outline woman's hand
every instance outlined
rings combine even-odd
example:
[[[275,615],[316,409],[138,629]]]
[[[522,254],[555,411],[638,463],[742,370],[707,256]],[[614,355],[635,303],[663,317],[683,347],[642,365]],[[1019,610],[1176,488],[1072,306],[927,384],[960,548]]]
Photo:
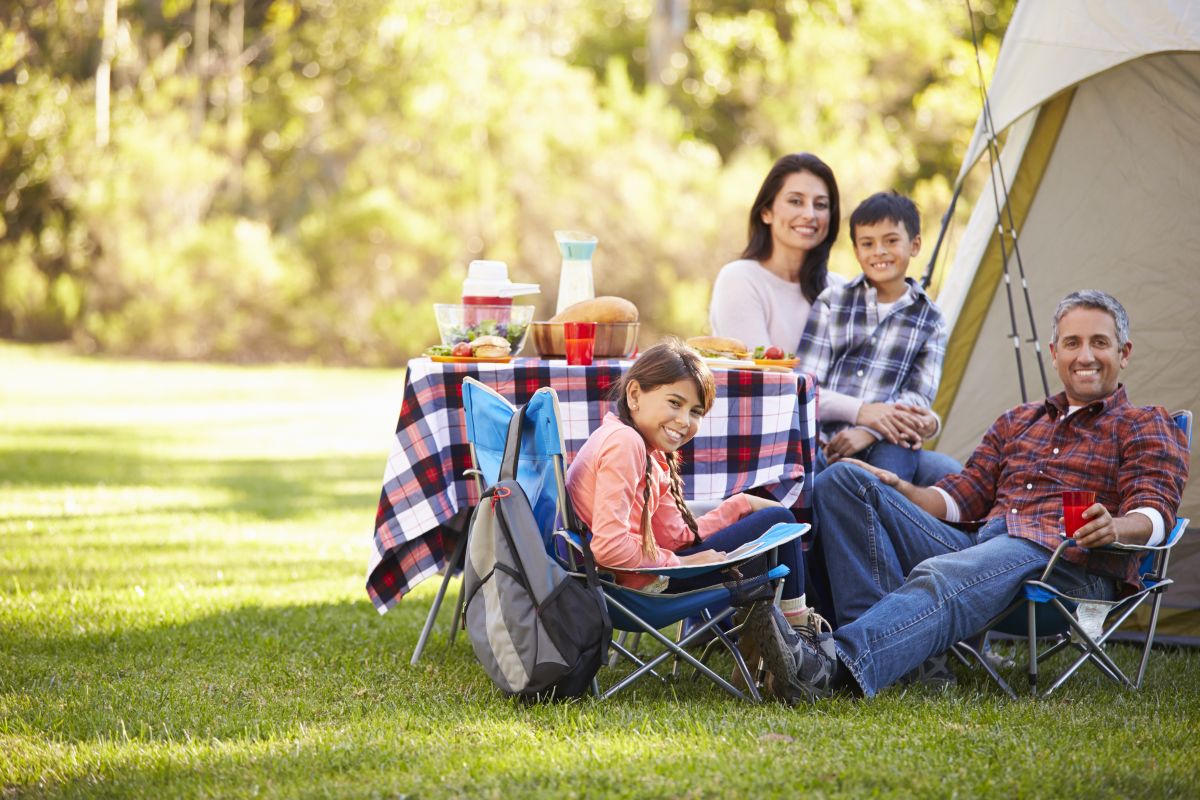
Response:
[[[678,556],[681,565],[686,566],[696,566],[700,565],[718,563],[725,560],[726,555],[724,551],[706,550],[686,555]]]
[[[824,452],[828,463],[832,464],[839,460],[853,455],[868,447],[876,441],[875,437],[868,429],[861,427],[853,427],[837,432],[824,448]]]
[[[750,513],[766,509],[783,507],[782,503],[771,499],[767,499],[751,494],[743,493],[750,506]]]

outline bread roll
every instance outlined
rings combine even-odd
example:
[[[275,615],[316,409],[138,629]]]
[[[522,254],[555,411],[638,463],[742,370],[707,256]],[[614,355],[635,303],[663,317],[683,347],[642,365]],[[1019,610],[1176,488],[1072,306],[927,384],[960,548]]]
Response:
[[[481,336],[470,342],[473,357],[490,358],[503,357],[509,355],[512,347],[506,338],[495,336]]]
[[[730,337],[708,336],[698,336],[687,339],[686,343],[705,357],[744,359],[749,355],[749,349],[741,340]]]
[[[553,323],[576,322],[621,323],[638,321],[638,309],[633,303],[623,298],[614,296],[601,296],[593,299],[579,302],[569,306],[548,321]]]

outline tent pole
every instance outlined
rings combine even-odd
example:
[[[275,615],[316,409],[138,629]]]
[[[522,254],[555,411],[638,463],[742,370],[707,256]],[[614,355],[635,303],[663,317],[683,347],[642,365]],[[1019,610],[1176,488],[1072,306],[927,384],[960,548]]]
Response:
[[[968,11],[983,107],[983,118],[987,136],[989,163],[993,170],[992,176],[993,196],[997,214],[997,230],[1001,251],[1006,293],[1010,311],[1011,334],[1017,359],[1019,384],[1023,403],[1028,401],[1020,352],[1020,338],[1016,320],[1015,307],[1012,295],[1011,278],[1004,238],[1004,218],[1007,211],[1009,234],[1012,238],[1013,250],[1021,283],[1025,307],[1031,330],[1031,336],[1027,341],[1033,344],[1044,395],[1049,397],[1049,388],[1026,275],[1024,270],[1012,208],[1008,201],[1010,195],[1000,156],[995,127],[983,74],[973,12],[970,0],[966,0]],[[998,179],[1005,201],[1001,204],[995,186]]]
[[[949,206],[942,219],[940,231],[924,274],[921,280],[921,287],[927,290],[931,284],[937,261],[938,256],[960,195],[962,190],[962,184],[960,181],[955,187]]]

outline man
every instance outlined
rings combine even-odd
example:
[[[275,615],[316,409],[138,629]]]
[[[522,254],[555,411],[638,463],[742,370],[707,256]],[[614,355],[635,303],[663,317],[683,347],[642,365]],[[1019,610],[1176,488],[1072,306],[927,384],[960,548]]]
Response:
[[[1110,295],[1089,289],[1067,295],[1056,309],[1050,350],[1065,391],[1044,401],[1017,406],[996,420],[960,474],[947,476],[932,487],[917,487],[889,472],[847,459],[826,469],[816,478],[815,503],[840,626],[831,636],[794,636],[788,643],[796,671],[790,696],[818,698],[844,686],[871,696],[954,643],[975,634],[1011,602],[1024,581],[1042,573],[1061,538],[1062,489],[1095,490],[1098,501],[1084,512],[1085,523],[1051,575],[1050,583],[1074,596],[1105,600],[1118,596],[1123,586],[1137,586],[1136,556],[1092,550],[1115,541],[1139,544],[1160,542],[1173,523],[1190,464],[1185,439],[1161,407],[1132,407],[1118,378],[1132,351],[1125,309]],[[978,533],[967,533],[947,523],[986,518]]]

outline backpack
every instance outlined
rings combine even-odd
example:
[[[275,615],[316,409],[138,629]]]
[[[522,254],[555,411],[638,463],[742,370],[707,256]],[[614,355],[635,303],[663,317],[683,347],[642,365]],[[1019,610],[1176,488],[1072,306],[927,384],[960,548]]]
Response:
[[[464,570],[464,624],[477,658],[493,682],[507,694],[533,700],[575,697],[586,693],[607,652],[613,631],[586,535],[579,536],[583,542],[584,580],[572,575],[550,556],[527,496],[516,478],[525,406],[514,414],[509,428],[498,482],[484,491],[472,518]],[[572,531],[583,532],[563,489],[564,526]]]

